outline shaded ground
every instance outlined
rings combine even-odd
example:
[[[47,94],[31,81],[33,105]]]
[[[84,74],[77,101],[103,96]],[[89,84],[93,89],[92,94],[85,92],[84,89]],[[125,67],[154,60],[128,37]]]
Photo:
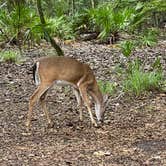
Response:
[[[0,63],[0,165],[4,166],[9,165],[17,165],[44,166],[51,165],[68,166],[72,165],[85,166],[140,166],[162,166],[166,165],[166,94],[157,92],[139,98],[129,97],[117,94],[109,98],[105,120],[105,124],[100,128],[95,128],[91,126],[88,114],[84,107],[84,120],[81,125],[78,119],[79,115],[77,109],[77,104],[75,98],[69,88],[54,87],[50,92],[47,101],[49,110],[55,125],[53,129],[47,130],[45,117],[39,106],[35,107],[32,124],[32,135],[26,135],[24,123],[26,118],[28,107],[28,99],[35,88],[32,78],[31,67],[35,58],[44,54],[42,50],[32,50],[27,53],[25,63],[18,65]],[[106,46],[84,43],[75,43],[75,44],[63,47],[67,56],[72,56],[85,62],[89,63],[95,72],[98,78],[115,82],[117,82],[119,77],[115,71],[117,65],[126,61],[122,55],[116,49]],[[160,55],[164,70],[166,60],[164,44],[160,44],[157,48],[144,50],[145,51],[137,50],[134,57],[141,56],[148,68],[150,62],[153,62],[156,57]],[[48,49],[45,53],[51,54]]]

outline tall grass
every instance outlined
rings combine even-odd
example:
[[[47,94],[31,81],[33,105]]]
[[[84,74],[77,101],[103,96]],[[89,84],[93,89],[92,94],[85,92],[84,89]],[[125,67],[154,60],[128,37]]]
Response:
[[[14,63],[18,62],[20,57],[18,52],[10,50],[8,51],[4,51],[0,52],[0,61],[5,62],[13,63],[12,62]]]
[[[138,96],[143,93],[147,93],[145,92],[153,90],[158,90],[160,89],[163,78],[163,75],[161,70],[146,71],[146,72],[139,66],[141,65],[137,63],[139,62],[134,62],[136,63],[132,64],[132,68],[129,71],[131,72],[128,72],[126,80],[125,80],[123,85],[124,91],[128,93],[132,93]]]

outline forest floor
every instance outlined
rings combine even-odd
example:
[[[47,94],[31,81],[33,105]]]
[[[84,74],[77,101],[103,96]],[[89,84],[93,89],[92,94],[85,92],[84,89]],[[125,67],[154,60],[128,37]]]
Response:
[[[51,117],[55,124],[52,129],[47,129],[47,125],[44,114],[39,105],[34,108],[31,132],[31,136],[26,133],[25,122],[27,116],[28,106],[28,100],[30,96],[36,88],[33,82],[32,72],[31,68],[36,58],[49,54],[52,54],[53,50],[47,46],[42,45],[37,49],[32,49],[26,52],[24,62],[19,64],[5,63],[0,62],[0,166],[49,166],[53,165],[58,166],[162,166],[166,165],[166,92],[152,92],[148,94],[137,97],[125,95],[121,92],[117,92],[109,97],[105,117],[105,122],[102,127],[96,128],[91,125],[89,116],[84,106],[84,118],[82,123],[79,122],[79,115],[76,100],[72,92],[69,87],[65,88],[54,86],[48,94],[47,103]],[[89,64],[96,74],[97,79],[110,81],[120,85],[120,76],[116,71],[120,63],[126,63],[126,59],[121,55],[117,48],[86,42],[80,42],[71,44],[63,47],[66,56],[71,56]],[[163,40],[156,47],[137,50],[134,53],[133,58],[140,57],[148,69],[151,63],[155,60],[157,56],[160,56],[164,71],[166,71],[166,44]]]

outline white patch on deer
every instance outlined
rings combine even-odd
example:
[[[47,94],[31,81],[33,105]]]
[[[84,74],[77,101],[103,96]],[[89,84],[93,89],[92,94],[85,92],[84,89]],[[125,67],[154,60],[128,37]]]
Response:
[[[36,66],[35,77],[35,84],[38,86],[40,83],[40,77],[38,72],[39,70],[39,62],[36,62]]]
[[[79,88],[74,84],[67,81],[61,80],[57,80],[54,82],[58,85],[63,86],[69,85],[77,89]]]
[[[98,120],[101,120],[101,104],[99,102],[95,102],[95,110],[96,116]]]

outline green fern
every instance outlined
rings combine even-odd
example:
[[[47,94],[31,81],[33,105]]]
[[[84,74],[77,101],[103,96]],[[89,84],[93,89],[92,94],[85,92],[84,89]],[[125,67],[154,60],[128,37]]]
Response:
[[[69,22],[68,21],[64,16],[60,16],[62,17],[51,18],[47,19],[48,25],[47,23],[47,28],[50,32],[52,36],[56,36],[60,38],[61,39],[74,39],[75,37],[72,27],[72,24]]]

